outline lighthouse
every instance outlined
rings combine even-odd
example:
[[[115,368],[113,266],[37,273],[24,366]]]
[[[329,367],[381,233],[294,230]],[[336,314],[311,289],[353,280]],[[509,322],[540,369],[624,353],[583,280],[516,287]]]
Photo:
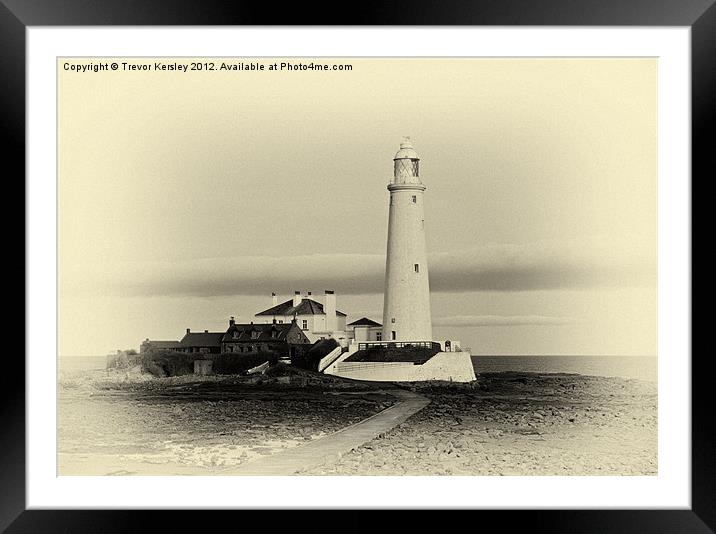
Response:
[[[428,270],[425,239],[424,194],[426,187],[421,181],[419,171],[419,157],[410,140],[406,136],[394,158],[393,177],[387,187],[390,195],[382,335],[383,341],[432,341],[432,332]]]
[[[355,380],[408,382],[436,380],[440,381],[471,382],[476,379],[470,351],[461,349],[459,341],[447,339],[444,343],[433,341],[431,315],[428,270],[425,239],[424,194],[426,188],[421,181],[419,171],[420,159],[409,138],[405,138],[394,158],[393,176],[387,187],[390,195],[382,332],[374,340],[351,338],[346,352],[340,346],[322,359],[318,366],[322,372]]]

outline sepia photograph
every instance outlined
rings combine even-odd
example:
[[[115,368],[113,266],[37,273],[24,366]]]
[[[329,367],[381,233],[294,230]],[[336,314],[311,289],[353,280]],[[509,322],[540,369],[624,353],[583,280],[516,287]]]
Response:
[[[57,458],[58,476],[294,476],[658,476],[657,167],[657,59],[652,57],[592,58],[131,57],[57,57],[57,251],[58,261]]]

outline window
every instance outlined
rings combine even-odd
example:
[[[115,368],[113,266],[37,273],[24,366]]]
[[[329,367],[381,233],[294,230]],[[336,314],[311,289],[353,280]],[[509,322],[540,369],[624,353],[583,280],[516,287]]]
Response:
[[[396,322],[395,318],[391,318],[391,323],[395,323]]]
[[[396,331],[391,331],[391,335],[393,341],[394,340],[396,339]]]
[[[261,332],[256,331],[252,331],[251,336],[252,339],[257,339],[259,337],[260,333]]]
[[[381,333],[380,331],[376,333],[376,340],[378,341],[382,341],[382,331]]]
[[[414,264],[414,271],[417,273],[419,273],[419,264]]]
[[[308,321],[306,320],[302,320],[302,329],[304,330],[308,330]]]
[[[394,176],[397,177],[413,176],[416,177],[419,175],[419,160],[415,159],[399,159],[394,161]]]
[[[234,339],[238,339],[239,336],[239,332],[235,330],[232,335],[232,336]]]
[[[414,195],[412,197],[412,203],[417,203],[417,197],[418,196]]]
[[[275,330],[274,329],[271,333],[271,337],[274,338],[278,337],[277,336],[277,333],[279,333]]]

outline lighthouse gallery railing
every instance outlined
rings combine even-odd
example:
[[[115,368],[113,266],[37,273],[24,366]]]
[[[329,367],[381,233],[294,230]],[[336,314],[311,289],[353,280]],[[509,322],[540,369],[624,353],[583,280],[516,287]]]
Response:
[[[424,348],[441,350],[441,346],[439,342],[416,341],[403,341],[399,342],[395,341],[390,341],[386,342],[376,342],[358,343],[358,350],[364,350],[378,348],[390,349],[397,348]]]

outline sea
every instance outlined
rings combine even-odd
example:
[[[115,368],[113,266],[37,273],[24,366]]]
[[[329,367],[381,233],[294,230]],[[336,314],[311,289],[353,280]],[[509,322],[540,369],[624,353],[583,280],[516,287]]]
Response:
[[[597,376],[617,377],[643,380],[657,382],[657,358],[650,356],[589,356],[513,355],[495,355],[485,356],[473,355],[472,360],[476,373],[513,371],[520,372],[555,373],[567,373]],[[61,371],[67,371],[98,370],[105,369],[106,356],[72,356],[61,358]]]
[[[481,356],[472,355],[472,360],[476,373],[513,371],[522,372],[549,373],[567,373],[594,376],[615,377],[644,380],[657,383],[657,358],[650,356],[569,356],[535,355],[527,356],[515,355]]]

